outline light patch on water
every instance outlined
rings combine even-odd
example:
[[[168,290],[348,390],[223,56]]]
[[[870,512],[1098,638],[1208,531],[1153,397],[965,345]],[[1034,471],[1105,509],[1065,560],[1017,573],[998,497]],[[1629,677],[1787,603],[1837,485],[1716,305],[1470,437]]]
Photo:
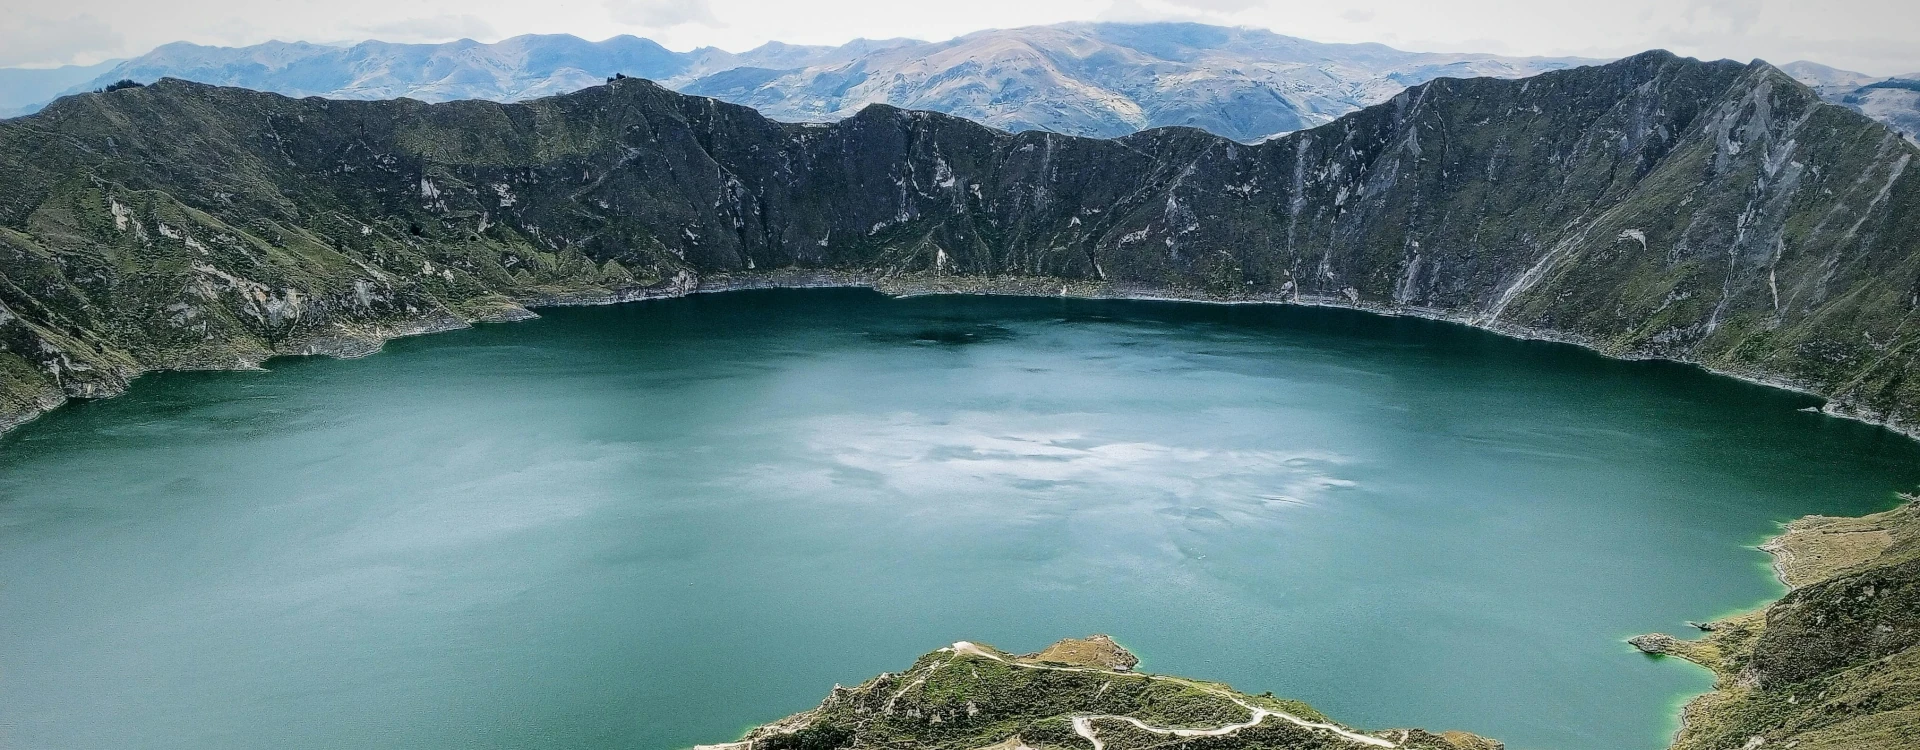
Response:
[[[940,420],[912,412],[883,415],[840,415],[818,419],[807,431],[806,446],[831,469],[820,473],[828,482],[847,471],[879,478],[887,490],[907,498],[1000,491],[1008,488],[1109,490],[1108,504],[1130,504],[1149,498],[1157,505],[1209,508],[1222,515],[1238,517],[1266,516],[1276,509],[1267,498],[1286,497],[1283,507],[1323,503],[1330,491],[1355,485],[1336,471],[1350,459],[1330,452],[1207,448],[1137,440],[1113,440],[1053,423],[1074,421],[1075,415],[1049,415],[1009,421],[1007,415],[967,412]]]
[[[1665,746],[1671,695],[1707,687],[1707,677],[1620,651],[1621,635],[1668,628],[1776,593],[1749,544],[1779,517],[1867,512],[1915,482],[1913,445],[1797,409],[1805,400],[1711,379],[1696,371],[1608,361],[1565,347],[1505,341],[1425,321],[1383,321],[1344,311],[973,298],[894,300],[858,291],[716,295],[622,307],[552,311],[545,320],[397,341],[376,358],[277,361],[273,373],[152,376],[124,397],[58,412],[11,435],[0,481],[0,703],[8,706],[8,740],[25,747],[310,748],[386,746],[686,748],[816,704],[829,685],[853,683],[963,637],[1026,651],[1070,634],[1117,633],[1156,670],[1296,697],[1358,726],[1457,726],[1528,747],[1628,750]]]
[[[1359,486],[1343,474],[1353,460],[1333,451],[1201,447],[1107,435],[1084,414],[994,414],[963,412],[942,417],[913,412],[819,415],[801,427],[804,460],[749,469],[734,480],[744,492],[788,498],[793,505],[817,506],[823,498],[857,507],[861,516],[884,520],[901,537],[921,540],[917,555],[934,555],[959,539],[1002,539],[1010,554],[1058,563],[1048,576],[1032,578],[1030,585],[1068,586],[1095,571],[1115,580],[1169,576],[1168,563],[1208,561],[1211,548],[1252,534],[1279,539],[1289,526],[1307,522],[1298,517]],[[1213,575],[1204,569],[1178,573],[1200,587]]]

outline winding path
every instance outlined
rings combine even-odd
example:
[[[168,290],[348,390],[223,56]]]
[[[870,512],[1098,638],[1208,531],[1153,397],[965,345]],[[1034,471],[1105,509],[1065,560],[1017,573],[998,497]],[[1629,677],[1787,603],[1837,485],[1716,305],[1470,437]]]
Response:
[[[1271,717],[1309,728],[1330,732],[1350,741],[1376,747],[1397,748],[1395,744],[1387,740],[1355,732],[1334,724],[1310,721],[1290,714],[1252,705],[1216,687],[1184,679],[1082,667],[1055,666],[1025,663],[1009,659],[981,648],[969,641],[961,641],[941,650],[961,654],[978,656],[1019,668],[1103,674],[1176,682],[1201,689],[1232,701],[1250,712],[1249,721],[1210,729],[1153,727],[1134,717],[1118,715],[1091,715],[1075,717],[1071,721],[1075,732],[1089,741],[1095,750],[1105,750],[1104,744],[1095,731],[1094,722],[1098,720],[1122,721],[1148,732],[1179,737],[1199,737],[1226,736],[1257,725]]]

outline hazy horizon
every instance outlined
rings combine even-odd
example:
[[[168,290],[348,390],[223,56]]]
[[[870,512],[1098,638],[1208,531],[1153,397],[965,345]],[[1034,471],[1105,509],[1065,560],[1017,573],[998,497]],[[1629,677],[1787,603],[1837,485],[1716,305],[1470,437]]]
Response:
[[[982,31],[1061,23],[1184,21],[1246,27],[1327,43],[1379,43],[1407,51],[1484,53],[1519,56],[1616,58],[1655,48],[1704,59],[1765,60],[1778,64],[1804,60],[1881,77],[1920,71],[1920,46],[1896,30],[1920,28],[1920,6],[1886,0],[1837,0],[1817,8],[1781,0],[1628,0],[1603,6],[1564,0],[1528,4],[1498,0],[1394,0],[1333,4],[1283,0],[1064,0],[1043,3],[983,0],[956,5],[923,4],[905,8],[876,0],[818,0],[806,4],[760,0],[559,0],[536,7],[499,0],[422,0],[404,4],[363,0],[293,0],[267,9],[237,0],[176,0],[148,4],[119,0],[81,0],[56,6],[7,0],[9,13],[0,14],[0,67],[46,68],[132,57],[176,40],[214,46],[246,46],[272,41],[348,45],[369,40],[403,43],[441,43],[465,38],[488,43],[526,34],[570,34],[594,41],[630,33],[680,52],[707,46],[738,53],[769,42],[833,46],[857,39],[905,38],[938,42]]]

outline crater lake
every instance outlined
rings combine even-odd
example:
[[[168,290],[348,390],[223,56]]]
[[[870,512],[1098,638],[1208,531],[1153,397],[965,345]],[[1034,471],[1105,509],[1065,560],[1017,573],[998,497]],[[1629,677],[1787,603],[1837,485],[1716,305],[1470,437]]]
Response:
[[[678,748],[723,741],[956,639],[1031,651],[1060,638],[1106,632],[1142,656],[1142,668],[1303,700],[1351,726],[1468,729],[1524,750],[1652,750],[1666,746],[1681,702],[1711,685],[1704,669],[1638,654],[1623,639],[1758,605],[1783,593],[1756,545],[1800,514],[1856,515],[1886,508],[1920,484],[1920,446],[1892,431],[1803,411],[1819,401],[1670,363],[1613,361],[1570,345],[1514,340],[1451,324],[1319,308],[953,296],[894,299],[864,290],[769,290],[542,312],[542,319],[398,340],[367,359],[281,358],[261,372],[152,373],[121,398],[73,404],[0,439],[0,744],[19,748]]]

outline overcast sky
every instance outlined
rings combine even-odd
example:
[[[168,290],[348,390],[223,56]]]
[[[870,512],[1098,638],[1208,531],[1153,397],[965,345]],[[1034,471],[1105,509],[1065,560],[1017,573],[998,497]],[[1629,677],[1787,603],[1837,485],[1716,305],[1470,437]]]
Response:
[[[738,52],[772,39],[795,43],[838,44],[855,37],[941,40],[976,30],[1080,20],[1187,20],[1258,27],[1314,40],[1340,42],[1377,41],[1407,50],[1613,57],[1657,47],[1706,58],[1765,59],[1778,63],[1807,59],[1881,76],[1920,71],[1920,0],[1179,0],[62,0],[0,0],[0,66],[49,66],[130,56],[170,41],[239,46],[273,39],[330,42],[375,38],[392,41],[435,42],[463,38],[491,41],[523,33],[570,33],[596,40],[623,33],[645,36],[678,50],[709,44]]]

